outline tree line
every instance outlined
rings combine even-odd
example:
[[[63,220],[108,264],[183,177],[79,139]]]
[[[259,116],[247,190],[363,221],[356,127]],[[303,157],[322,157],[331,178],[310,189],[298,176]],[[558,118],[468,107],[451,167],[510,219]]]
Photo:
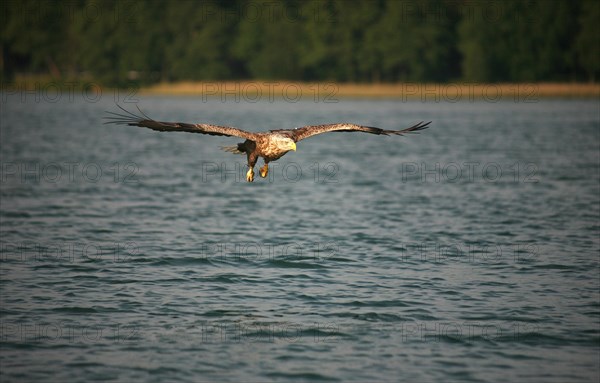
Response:
[[[85,76],[108,85],[117,86],[131,83],[148,84],[163,81],[283,80],[302,81],[370,82],[441,82],[462,81],[487,82],[596,81],[600,74],[600,2],[593,0],[511,0],[499,1],[437,0],[256,0],[209,1],[129,0],[76,0],[68,1],[19,0],[2,2],[0,63],[3,81],[11,81],[16,74],[48,74],[55,78],[77,78]]]

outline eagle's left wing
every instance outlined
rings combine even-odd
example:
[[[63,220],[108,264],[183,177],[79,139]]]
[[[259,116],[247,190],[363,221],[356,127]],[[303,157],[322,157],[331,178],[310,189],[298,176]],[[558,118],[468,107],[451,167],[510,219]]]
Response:
[[[385,130],[380,128],[364,126],[347,123],[328,124],[324,125],[305,126],[300,128],[293,129],[271,130],[274,132],[286,134],[296,142],[315,135],[330,132],[362,132],[379,135],[403,135],[409,133],[416,133],[421,130],[426,129],[431,122],[432,121],[426,123],[422,122],[401,130]]]

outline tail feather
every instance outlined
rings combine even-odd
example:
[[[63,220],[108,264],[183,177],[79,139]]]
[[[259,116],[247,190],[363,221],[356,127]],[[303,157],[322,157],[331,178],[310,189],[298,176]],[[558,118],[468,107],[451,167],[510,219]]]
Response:
[[[235,146],[222,146],[219,148],[225,151],[228,152],[235,154],[242,154],[244,153],[238,145]]]

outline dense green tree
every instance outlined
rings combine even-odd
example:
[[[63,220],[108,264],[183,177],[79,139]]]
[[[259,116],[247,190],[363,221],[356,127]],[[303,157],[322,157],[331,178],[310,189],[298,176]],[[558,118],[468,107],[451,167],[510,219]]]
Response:
[[[579,9],[577,3],[564,1],[546,1],[530,2],[512,1],[506,3],[506,10],[503,22],[508,25],[512,25],[513,29],[505,28],[509,31],[506,37],[513,51],[504,52],[507,63],[508,71],[506,77],[500,80],[527,81],[539,81],[550,78],[558,80],[569,80],[570,70],[575,65],[574,52],[571,44],[578,28],[575,16]]]
[[[60,69],[68,69],[71,64],[71,46],[73,37],[69,28],[72,20],[72,7],[62,4],[57,4],[50,2],[41,2],[37,0],[23,0],[21,1],[4,1],[0,7],[2,18],[0,25],[2,52],[2,68],[4,76],[17,72],[46,72],[58,78],[61,74]]]
[[[160,53],[165,59],[168,70],[168,78],[162,79],[177,80],[221,80],[236,77],[234,61],[231,48],[233,37],[236,33],[236,8],[229,9],[227,5],[223,6],[216,2],[206,2],[200,3],[190,0],[178,2],[178,7],[169,6],[165,12],[166,18],[163,30],[163,37],[166,41],[165,51]]]
[[[77,66],[85,72],[89,72],[98,80],[111,84],[124,84],[127,78],[128,72],[136,70],[134,64],[136,52],[126,49],[134,45],[132,41],[136,39],[135,35],[129,31],[132,23],[140,21],[136,19],[132,20],[125,19],[118,10],[118,1],[104,1],[100,3],[88,0],[76,14],[73,26],[74,33],[78,38],[77,54],[75,58]]]
[[[580,31],[575,43],[575,50],[581,66],[587,75],[590,82],[600,78],[600,2],[591,0],[586,0],[582,6],[579,18]]]
[[[234,47],[233,51],[236,58],[246,63],[248,72],[253,78],[266,79],[284,79],[297,80],[302,79],[302,69],[300,63],[299,45],[304,38],[302,26],[303,19],[298,4],[280,1],[267,0],[254,3],[253,9],[239,8],[239,32],[237,37],[234,41]]]
[[[335,29],[344,28],[343,22],[339,20],[337,8],[337,4],[332,1],[323,1],[313,0],[305,2],[301,10],[302,14],[305,18],[303,25],[303,34],[304,38],[299,41],[298,47],[300,55],[299,59],[305,76],[310,79],[330,81],[341,80],[338,69],[339,63],[337,53],[339,42]]]
[[[129,85],[131,81],[147,84],[159,81],[248,79],[361,82],[389,82],[406,81],[439,82],[461,80],[487,82],[510,81],[567,81],[588,79],[594,81],[600,74],[599,38],[600,2],[592,0],[491,0],[472,2],[445,0],[232,0],[228,1],[162,0],[76,0],[51,2],[42,0],[5,0],[1,5],[0,67],[4,81],[16,73],[46,73],[55,77],[86,75],[110,85]]]
[[[474,5],[470,16],[462,18],[459,27],[459,47],[464,57],[462,71],[465,79],[473,81],[529,81],[572,80],[577,70],[577,61],[573,43],[578,30],[577,15],[580,11],[580,3],[565,1],[530,1],[508,0],[499,3],[492,1],[479,2]],[[587,49],[595,50],[590,44]]]
[[[413,2],[388,2],[381,22],[377,27],[373,28],[370,43],[377,44],[378,54],[382,61],[382,67],[385,79],[389,81],[445,81],[458,77],[458,54],[454,44],[456,40],[455,11],[451,6],[442,1],[432,0],[422,0]]]

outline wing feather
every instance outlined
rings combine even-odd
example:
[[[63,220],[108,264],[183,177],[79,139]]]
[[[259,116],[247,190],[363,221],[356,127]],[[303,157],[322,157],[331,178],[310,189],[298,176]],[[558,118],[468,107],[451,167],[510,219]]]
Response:
[[[386,130],[379,128],[346,123],[340,123],[320,125],[305,126],[300,128],[292,129],[272,130],[272,132],[276,132],[282,134],[286,134],[296,142],[307,138],[316,135],[329,132],[362,132],[379,135],[397,135],[401,136],[408,133],[417,133],[421,130],[426,129],[431,122],[420,122],[408,128],[400,130]]]
[[[125,109],[119,105],[116,105],[125,113],[105,112],[108,114],[104,117],[107,121],[104,124],[116,124],[143,127],[158,131],[170,131],[196,133],[219,136],[234,136],[252,140],[256,139],[257,134],[233,127],[213,125],[209,124],[197,124],[178,122],[165,122],[153,120],[145,114],[137,107],[141,115],[137,115]]]

